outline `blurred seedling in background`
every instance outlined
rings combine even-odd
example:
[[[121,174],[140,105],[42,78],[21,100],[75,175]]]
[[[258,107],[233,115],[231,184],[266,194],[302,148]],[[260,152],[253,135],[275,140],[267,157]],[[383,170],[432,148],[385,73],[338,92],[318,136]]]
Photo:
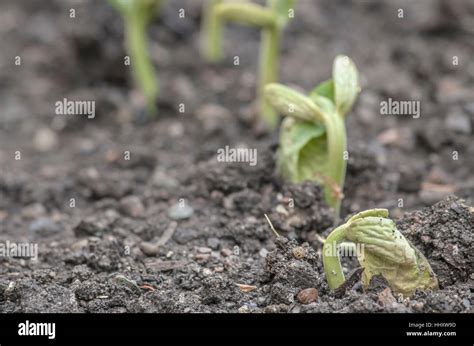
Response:
[[[347,241],[363,245],[357,255],[359,262],[363,269],[362,280],[363,286],[367,288],[373,276],[380,275],[384,277],[392,290],[396,294],[401,294],[405,297],[411,297],[417,290],[434,290],[438,288],[438,282],[436,277],[424,255],[407,240],[396,227],[395,222],[388,218],[388,209],[372,209],[359,213],[352,217],[344,224],[333,230],[325,241],[323,248],[323,263],[328,284],[331,290],[337,289],[344,283],[345,279],[336,247],[343,241]]]
[[[159,10],[162,0],[109,0],[109,2],[122,16],[124,21],[125,39],[126,50],[130,57],[130,62],[134,79],[140,88],[146,99],[148,115],[153,116],[156,114],[156,107],[155,102],[159,91],[158,82],[156,77],[154,68],[149,56],[147,44],[147,27]]]
[[[211,62],[218,62],[222,57],[222,39],[224,22],[229,22],[261,28],[262,32],[259,63],[258,101],[260,114],[270,127],[276,127],[279,119],[277,114],[265,100],[263,96],[264,85],[278,81],[279,57],[280,45],[282,33],[289,20],[293,17],[294,9],[293,10],[294,0],[267,0],[267,7],[248,2],[236,1],[224,2],[220,0],[208,0],[203,10],[203,26],[202,49],[204,57]]]
[[[344,120],[346,115],[351,108],[360,90],[357,70],[353,62],[347,56],[337,56],[334,61],[332,73],[333,79],[322,82],[307,96],[288,87],[275,83],[265,86],[265,97],[278,112],[286,117],[282,123],[280,131],[280,140],[277,165],[279,173],[286,179],[292,182],[316,181],[324,186],[326,202],[335,210],[335,223],[338,222],[346,171],[346,132]]]
[[[215,63],[221,60],[223,56],[222,49],[223,24],[221,18],[214,13],[217,6],[222,3],[222,0],[206,0],[203,7],[202,16],[201,43],[201,53],[208,62]]]

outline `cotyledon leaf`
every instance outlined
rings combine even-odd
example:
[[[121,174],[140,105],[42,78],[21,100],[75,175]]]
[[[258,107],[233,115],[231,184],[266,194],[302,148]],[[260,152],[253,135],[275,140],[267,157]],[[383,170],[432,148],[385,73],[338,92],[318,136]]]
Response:
[[[352,108],[360,89],[359,84],[358,72],[356,66],[348,56],[337,56],[334,62],[333,66],[334,96],[334,100],[339,114],[343,116]]]
[[[283,115],[288,116],[305,121],[324,123],[326,116],[320,108],[307,96],[286,86],[276,83],[271,83],[265,86],[265,97],[276,111]]]
[[[334,89],[334,83],[332,79],[330,79],[323,82],[322,82],[310,92],[309,96],[312,98],[317,95],[325,97],[332,101],[334,104],[335,102]]]
[[[323,125],[307,122],[296,120],[295,119],[288,131],[290,136],[288,142],[285,138],[285,142],[289,144],[285,148],[285,152],[293,154],[293,153],[298,152],[311,140],[322,136],[326,133]]]
[[[246,25],[263,28],[272,28],[277,26],[277,16],[269,9],[259,5],[251,3],[234,3],[230,2],[228,3],[223,3],[216,6],[216,13],[220,18],[229,22],[233,22]]]
[[[403,235],[396,227],[395,222],[387,218],[388,211],[380,209],[366,211],[351,218],[346,224],[345,239],[362,245],[362,250],[358,255],[358,259],[364,270],[362,281],[367,288],[373,275],[382,275],[387,281],[394,293],[406,296],[412,296],[417,289],[424,290],[435,289],[439,286],[435,275],[426,259]]]
[[[299,182],[306,180],[319,180],[320,176],[325,176],[327,173],[327,150],[325,134],[325,130],[323,125],[302,121],[287,117],[282,125],[280,136],[280,144],[278,166],[281,174],[292,181]]]
[[[327,142],[325,135],[311,138],[305,146],[299,152],[297,164],[299,175],[298,180],[301,181],[312,180],[317,181],[324,185],[334,178],[329,175]]]
[[[386,218],[390,215],[387,209],[371,209],[355,214],[346,222],[350,222],[370,216]]]

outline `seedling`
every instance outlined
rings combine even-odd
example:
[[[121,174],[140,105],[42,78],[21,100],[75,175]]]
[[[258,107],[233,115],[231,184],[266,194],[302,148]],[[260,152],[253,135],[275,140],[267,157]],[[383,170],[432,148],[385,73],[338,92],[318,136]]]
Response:
[[[359,213],[352,217],[344,224],[332,231],[326,240],[323,247],[323,263],[328,285],[333,290],[342,285],[345,281],[336,246],[343,241],[350,241],[356,244],[361,244],[360,249],[357,254],[358,260],[363,269],[362,282],[366,289],[374,275],[381,275],[386,279],[393,292],[408,297],[412,296],[416,290],[433,290],[438,288],[438,281],[428,262],[421,252],[408,241],[396,227],[395,222],[388,218],[388,209],[372,209]]]
[[[358,73],[354,64],[347,56],[337,56],[333,64],[332,79],[321,83],[308,96],[280,84],[270,84],[265,87],[265,95],[270,104],[280,113],[286,116],[281,126],[280,135],[280,145],[278,153],[278,170],[283,177],[293,182],[300,182],[308,180],[320,182],[325,188],[325,198],[328,204],[335,209],[335,221],[338,221],[346,170],[346,131],[344,121],[345,116],[351,108],[359,92]]]
[[[222,0],[207,0],[203,7],[202,20],[201,53],[207,61],[214,63],[222,59],[222,30],[223,25],[221,18],[214,13],[217,6],[222,3]]]
[[[261,114],[263,118],[270,127],[275,127],[278,122],[278,116],[272,108],[266,101],[263,96],[264,86],[269,83],[278,81],[279,54],[282,32],[289,20],[294,0],[267,0],[267,7],[251,3],[239,2],[223,2],[219,0],[209,0],[208,5],[205,7],[204,24],[205,43],[204,52],[205,57],[210,61],[218,61],[222,56],[222,46],[221,42],[222,32],[222,27],[224,22],[231,22],[261,28],[262,32],[259,63],[258,101]]]
[[[158,84],[153,66],[148,53],[147,44],[147,27],[160,6],[162,0],[141,0],[137,1],[131,0],[109,0],[109,3],[119,11],[123,17],[125,29],[125,39],[126,49],[130,57],[130,63],[132,67],[132,72],[137,83],[140,87],[146,99],[147,108],[149,115],[156,115],[156,110],[155,101],[159,91]]]

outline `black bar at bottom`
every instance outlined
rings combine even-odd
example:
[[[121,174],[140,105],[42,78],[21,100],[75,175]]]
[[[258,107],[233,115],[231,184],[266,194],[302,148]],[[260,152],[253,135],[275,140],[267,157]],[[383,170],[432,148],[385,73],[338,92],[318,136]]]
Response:
[[[21,344],[81,344],[85,345],[98,344],[122,344],[139,345],[148,343],[161,345],[168,344],[286,344],[290,345],[307,344],[317,345],[326,344],[375,344],[382,345],[386,344],[473,345],[474,338],[472,332],[473,314],[296,314],[258,314],[119,314],[2,314],[0,318],[0,345]],[[44,323],[55,323],[54,340],[51,334]],[[34,333],[42,331],[44,335],[18,335],[21,325],[24,333]]]

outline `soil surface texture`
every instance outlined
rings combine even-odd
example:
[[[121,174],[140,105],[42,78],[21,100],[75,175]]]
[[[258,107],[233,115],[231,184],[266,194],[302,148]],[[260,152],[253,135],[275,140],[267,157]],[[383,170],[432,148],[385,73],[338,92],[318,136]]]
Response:
[[[150,51],[160,83],[159,116],[150,120],[144,113],[144,102],[124,64],[123,23],[106,1],[65,1],[1,0],[0,7],[0,242],[38,244],[38,260],[8,256],[0,257],[0,312],[410,312],[473,312],[474,266],[474,139],[474,2],[467,0],[440,1],[432,0],[360,1],[298,0],[295,17],[285,31],[280,61],[280,82],[308,91],[330,76],[332,61],[337,54],[348,54],[360,70],[362,93],[346,120],[349,157],[341,218],[369,208],[387,208],[402,233],[425,255],[439,279],[439,291],[416,293],[410,300],[394,295],[382,277],[375,278],[367,290],[362,289],[357,260],[345,257],[342,268],[350,279],[344,292],[331,292],[327,285],[321,259],[322,242],[333,228],[333,210],[325,204],[322,188],[313,182],[294,184],[283,181],[274,169],[279,135],[266,129],[256,115],[255,93],[260,32],[234,25],[227,26],[224,43],[225,59],[217,65],[209,65],[199,57],[201,1],[168,0],[149,28]],[[380,101],[389,100],[420,100],[420,117],[380,114]],[[95,100],[95,117],[55,114],[55,102],[63,100]],[[217,150],[227,146],[257,149],[257,164],[218,162]],[[271,230],[263,214],[267,214],[279,236]],[[179,18],[179,8],[186,9],[186,19]],[[240,66],[233,66],[233,56],[240,56]],[[76,8],[76,18],[70,18],[70,7]],[[398,18],[398,8],[404,8],[404,18]]]

